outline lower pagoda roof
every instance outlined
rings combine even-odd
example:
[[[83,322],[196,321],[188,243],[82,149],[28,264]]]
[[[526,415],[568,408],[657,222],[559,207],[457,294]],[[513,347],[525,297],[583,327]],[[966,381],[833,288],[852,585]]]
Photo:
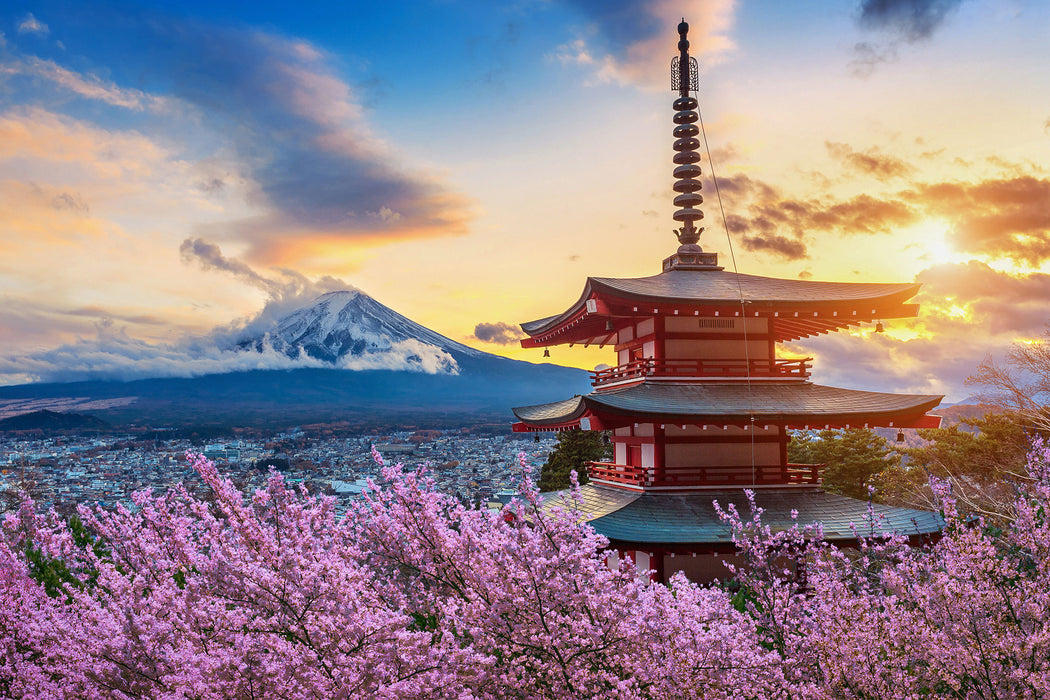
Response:
[[[944,396],[896,394],[855,390],[818,385],[807,382],[754,382],[749,385],[741,382],[677,382],[659,381],[600,391],[552,403],[514,408],[515,415],[528,427],[543,429],[572,427],[585,417],[597,417],[603,428],[647,419],[670,422],[680,419],[689,422],[706,419],[712,422],[745,423],[754,421],[796,426],[831,427],[852,426],[934,427],[923,422],[924,414],[938,405]]]
[[[592,483],[580,487],[581,502],[577,505],[563,497],[567,492],[546,493],[543,508],[559,506],[578,510],[595,530],[616,543],[683,545],[732,545],[732,529],[720,519],[714,506],[715,501],[726,511],[732,503],[744,521],[751,519],[751,510],[743,488],[706,490],[690,493],[638,492]],[[930,536],[940,532],[944,523],[937,513],[871,503],[875,523],[869,520],[869,503],[814,488],[789,488],[759,488],[754,490],[755,505],[762,509],[762,523],[777,531],[818,522],[822,524],[825,539],[831,542],[849,542],[865,536],[885,536],[894,533],[912,537]],[[792,519],[792,510],[797,511],[797,519]]]

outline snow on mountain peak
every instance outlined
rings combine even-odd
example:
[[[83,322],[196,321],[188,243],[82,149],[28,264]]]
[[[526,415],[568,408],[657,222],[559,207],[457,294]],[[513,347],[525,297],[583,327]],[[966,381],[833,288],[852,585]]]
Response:
[[[340,290],[326,293],[279,319],[271,330],[262,337],[250,338],[238,344],[240,348],[262,350],[268,346],[290,357],[308,356],[346,369],[389,369],[419,371],[429,373],[459,373],[455,355],[477,357],[485,354],[437,333],[401,315],[358,290]]]

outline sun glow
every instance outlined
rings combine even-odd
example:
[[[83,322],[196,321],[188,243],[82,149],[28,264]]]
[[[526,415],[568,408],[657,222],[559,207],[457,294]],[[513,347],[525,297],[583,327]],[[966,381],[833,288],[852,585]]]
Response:
[[[947,238],[951,227],[947,222],[937,219],[927,219],[906,229],[906,233],[920,252],[919,258],[930,264],[940,264],[954,262],[964,262],[968,257],[957,252]]]

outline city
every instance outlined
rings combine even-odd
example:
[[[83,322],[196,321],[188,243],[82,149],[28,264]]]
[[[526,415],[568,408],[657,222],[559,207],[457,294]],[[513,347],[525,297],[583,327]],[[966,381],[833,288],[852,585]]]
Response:
[[[27,491],[41,508],[55,507],[60,513],[71,513],[79,502],[112,506],[119,502],[128,505],[131,493],[147,488],[159,493],[178,482],[197,492],[204,484],[187,462],[186,452],[201,452],[215,463],[220,472],[244,490],[263,486],[271,466],[280,470],[289,483],[302,483],[311,494],[326,494],[339,498],[339,510],[361,493],[369,479],[380,481],[379,470],[370,453],[374,444],[389,464],[400,462],[410,469],[426,464],[438,490],[468,503],[485,503],[515,490],[521,478],[518,455],[526,451],[534,479],[556,441],[550,436],[520,438],[512,435],[477,436],[458,430],[419,430],[355,437],[315,437],[299,428],[261,439],[238,439],[195,446],[190,439],[145,439],[140,435],[36,437],[0,437],[0,493],[6,494],[2,507],[5,511],[17,507],[20,493]]]

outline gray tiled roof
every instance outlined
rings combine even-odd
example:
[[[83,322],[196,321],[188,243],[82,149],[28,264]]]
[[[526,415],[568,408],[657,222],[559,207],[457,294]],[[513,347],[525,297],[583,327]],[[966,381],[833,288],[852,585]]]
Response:
[[[875,299],[907,293],[906,299],[918,292],[919,283],[846,283],[774,278],[714,270],[697,271],[673,270],[652,276],[640,278],[588,278],[593,285],[632,296],[689,301],[737,301],[741,299],[755,303],[778,302],[856,301]]]
[[[713,418],[754,417],[759,420],[818,423],[822,420],[847,420],[854,418],[863,423],[865,416],[919,415],[935,407],[943,396],[897,394],[863,391],[817,385],[806,382],[752,382],[750,388],[746,383],[666,382],[646,382],[625,388],[600,391],[554,403],[513,409],[519,419],[533,424],[558,423],[576,419],[588,408],[597,412],[656,417],[709,417]]]
[[[578,301],[564,313],[520,324],[523,330],[532,336],[548,329],[582,305],[592,292],[604,291],[615,296],[648,301],[694,304],[710,303],[716,305],[744,300],[756,310],[763,308],[791,308],[841,302],[902,303],[916,294],[921,285],[913,283],[857,283],[813,281],[764,277],[717,270],[672,270],[651,276],[639,278],[588,278],[583,293]]]
[[[612,540],[629,543],[666,544],[728,544],[732,541],[730,528],[719,519],[713,504],[716,500],[724,510],[733,503],[744,520],[749,520],[752,515],[743,488],[722,489],[683,494],[648,492],[641,493],[590,483],[580,488],[583,499],[580,511],[597,531]],[[853,539],[852,522],[860,535],[899,533],[907,535],[926,535],[940,531],[943,522],[937,513],[874,504],[875,526],[869,525],[868,502],[829,493],[817,488],[755,489],[755,505],[763,509],[762,522],[775,530],[787,529],[792,525],[791,510],[797,510],[799,525],[822,522],[825,538],[831,541]],[[547,498],[546,508],[560,501],[556,498]]]

